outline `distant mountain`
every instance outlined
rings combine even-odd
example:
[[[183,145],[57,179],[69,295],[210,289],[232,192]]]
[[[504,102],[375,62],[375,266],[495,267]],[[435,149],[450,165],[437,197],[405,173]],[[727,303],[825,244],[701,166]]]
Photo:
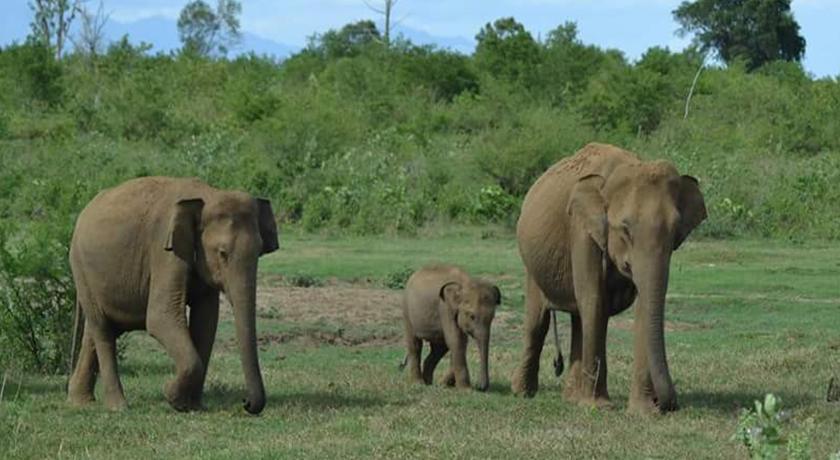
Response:
[[[162,16],[153,16],[130,22],[123,22],[112,19],[106,23],[105,31],[106,41],[116,41],[127,35],[132,43],[138,44],[144,42],[152,45],[152,52],[167,52],[179,49],[181,45],[178,35],[176,20]],[[231,55],[235,55],[253,52],[259,55],[267,55],[279,58],[285,58],[300,50],[302,46],[283,43],[248,32],[244,32],[240,43],[231,50]],[[397,26],[393,32],[395,36],[401,35],[417,45],[435,45],[439,48],[452,50],[467,54],[473,53],[475,45],[474,40],[462,37],[445,37],[435,36],[424,31],[404,26]],[[29,24],[21,19],[32,15],[23,2],[12,4],[8,15],[0,15],[0,46],[16,41],[22,42],[29,32]]]
[[[470,54],[474,51],[475,45],[474,40],[461,37],[448,37],[436,36],[420,30],[402,26],[399,26],[394,29],[394,35],[401,35],[408,39],[413,43],[419,45],[435,45],[439,48],[448,49],[466,54]]]
[[[152,52],[167,52],[181,48],[181,44],[178,35],[176,21],[165,17],[157,16],[128,23],[124,23],[111,20],[106,26],[106,35],[109,40],[118,40],[124,35],[128,35],[131,42],[136,43],[145,42],[153,45]],[[280,58],[284,58],[297,51],[299,47],[276,42],[245,31],[241,41],[230,53],[234,55],[242,53],[253,52],[260,55],[270,55]]]

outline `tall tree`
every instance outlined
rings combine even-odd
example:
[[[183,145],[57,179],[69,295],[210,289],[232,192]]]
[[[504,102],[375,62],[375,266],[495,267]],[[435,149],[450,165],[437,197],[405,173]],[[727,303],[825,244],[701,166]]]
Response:
[[[541,60],[540,46],[522,24],[511,17],[498,19],[492,23],[487,23],[476,36],[477,44],[475,54],[475,60],[479,68],[491,75],[512,80],[527,80]]]
[[[768,62],[776,60],[799,61],[804,57],[806,42],[799,32],[800,28],[791,11],[791,0],[685,0],[673,13],[675,18],[681,26],[680,34],[694,34],[694,40],[702,49],[715,51],[722,60],[728,64],[738,60],[745,60],[748,70],[753,70]]]
[[[86,6],[82,6],[79,10],[80,28],[73,42],[77,51],[90,57],[94,57],[98,55],[102,52],[105,45],[105,39],[104,28],[109,19],[110,15],[104,11],[104,2],[100,0],[97,8],[95,12],[90,10]]]
[[[376,5],[367,0],[363,0],[369,9],[383,16],[384,20],[384,24],[383,37],[386,47],[390,47],[391,33],[394,24],[392,20],[393,10],[399,0],[382,0],[382,6]]]
[[[223,55],[241,39],[239,17],[241,13],[241,2],[237,0],[219,0],[215,11],[204,0],[191,0],[181,11],[177,25],[180,39],[186,52],[207,56],[217,52]]]
[[[31,0],[28,5],[34,14],[34,19],[31,24],[32,36],[35,40],[54,50],[56,60],[60,60],[63,52],[64,46],[68,38],[70,27],[84,0]]]

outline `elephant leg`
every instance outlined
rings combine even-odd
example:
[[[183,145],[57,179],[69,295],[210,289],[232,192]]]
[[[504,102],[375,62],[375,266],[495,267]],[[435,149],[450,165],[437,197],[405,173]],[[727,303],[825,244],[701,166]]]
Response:
[[[448,349],[445,343],[430,343],[430,352],[423,362],[422,377],[424,382],[428,385],[432,384],[434,371],[439,362],[447,352]]]
[[[581,396],[580,390],[581,380],[582,335],[581,319],[579,315],[575,314],[571,314],[571,333],[570,356],[569,370],[564,387],[564,398],[571,402],[575,402],[579,400]]]
[[[117,334],[103,317],[97,321],[86,320],[85,335],[89,330],[93,340],[101,378],[103,386],[103,399],[106,407],[112,410],[121,410],[127,407],[123,389],[119,379],[116,352],[116,344]]]
[[[203,389],[217,329],[219,313],[219,293],[214,291],[207,293],[194,301],[190,308],[189,330],[192,341],[202,363],[203,372],[198,382],[192,390],[191,403],[193,407],[200,408],[202,404]]]
[[[444,321],[444,325],[443,329],[447,347],[450,351],[450,371],[454,377],[454,383],[457,388],[470,388],[470,380],[467,366],[466,357],[467,339],[466,335],[456,324],[454,317],[449,321]]]
[[[96,350],[94,341],[89,327],[85,327],[80,345],[78,359],[73,373],[69,381],[68,388],[68,401],[73,405],[78,406],[82,406],[95,400],[94,391],[98,367]]]
[[[530,397],[534,396],[538,389],[538,382],[540,357],[550,322],[550,315],[546,305],[545,296],[529,274],[526,278],[526,314],[524,330],[524,350],[521,363],[512,376],[512,390],[514,394]]]
[[[414,333],[410,326],[406,323],[405,334],[406,350],[407,348],[406,364],[409,370],[409,378],[415,382],[423,382],[423,378],[420,365],[421,359],[422,347],[423,345],[422,340],[415,337]]]
[[[655,393],[649,369],[647,334],[649,333],[647,321],[643,317],[637,305],[634,323],[634,363],[630,394],[628,405],[628,411],[643,414],[648,414],[657,413],[658,409],[655,403]]]
[[[586,233],[581,233],[575,241],[571,252],[574,292],[580,318],[582,335],[580,369],[580,378],[578,388],[581,403],[600,406],[609,405],[609,399],[606,382],[607,373],[606,352],[606,332],[609,314],[606,310],[608,303],[605,297],[605,282],[602,265],[602,252]]]
[[[176,377],[165,385],[164,392],[169,403],[175,410],[184,411],[194,409],[192,396],[201,383],[205,372],[202,360],[194,345],[183,314],[176,315],[158,314],[147,317],[147,326],[149,333],[161,343],[175,363]]]

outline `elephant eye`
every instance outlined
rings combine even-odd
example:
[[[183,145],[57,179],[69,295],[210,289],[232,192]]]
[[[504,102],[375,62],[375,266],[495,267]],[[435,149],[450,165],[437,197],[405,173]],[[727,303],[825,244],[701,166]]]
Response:
[[[469,315],[468,315],[471,321],[475,321],[476,318],[474,313],[469,313]]]
[[[228,259],[228,253],[226,249],[222,248],[221,247],[218,251],[219,255],[222,260],[227,261]]]

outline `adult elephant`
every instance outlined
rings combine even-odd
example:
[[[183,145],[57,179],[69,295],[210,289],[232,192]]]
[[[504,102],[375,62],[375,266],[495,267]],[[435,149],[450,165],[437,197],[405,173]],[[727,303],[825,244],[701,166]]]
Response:
[[[519,250],[526,269],[526,309],[524,354],[512,380],[513,393],[531,396],[537,392],[539,360],[549,324],[549,309],[555,308],[571,314],[571,334],[570,373],[563,392],[567,399],[593,405],[609,405],[607,385],[606,338],[608,318],[628,308],[638,296],[634,325],[634,368],[629,405],[631,411],[646,412],[676,410],[676,394],[668,368],[664,339],[664,310],[671,254],[707,216],[703,197],[695,178],[680,175],[672,164],[666,161],[643,162],[634,153],[606,144],[589,144],[572,156],[555,164],[538,179],[526,195],[517,227]]]
[[[68,398],[71,403],[81,405],[92,401],[97,370],[101,374],[104,402],[109,409],[122,409],[126,403],[117,372],[115,341],[122,332],[145,329],[162,344],[176,364],[176,377],[163,388],[171,406],[180,411],[200,408],[204,382],[217,327],[220,291],[225,293],[232,303],[236,330],[248,394],[244,408],[253,415],[261,412],[265,404],[265,393],[257,356],[255,320],[256,279],[258,256],[278,249],[277,231],[270,202],[244,193],[217,189],[197,180],[159,177],[149,177],[131,180],[117,187],[100,192],[79,215],[70,247],[70,261],[77,292],[76,335],[84,317],[83,331],[77,364],[68,384]]]

